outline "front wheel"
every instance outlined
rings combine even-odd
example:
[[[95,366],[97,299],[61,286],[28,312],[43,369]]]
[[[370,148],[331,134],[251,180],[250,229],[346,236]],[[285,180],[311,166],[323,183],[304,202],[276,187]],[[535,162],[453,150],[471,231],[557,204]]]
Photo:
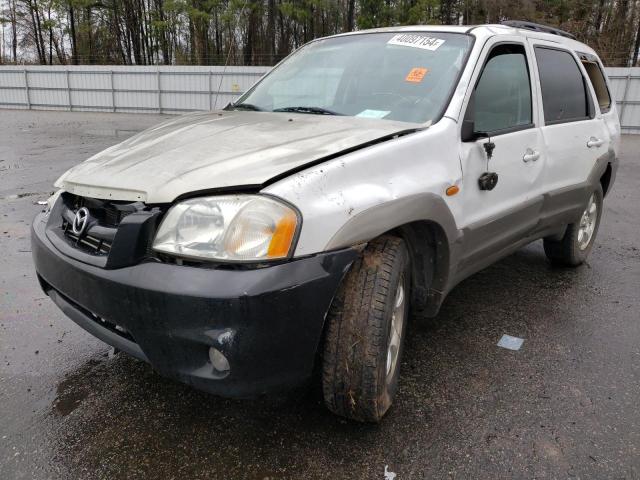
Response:
[[[556,241],[549,239],[544,239],[544,248],[546,255],[551,262],[555,264],[567,266],[576,266],[580,265],[585,261],[592,249],[594,241],[598,231],[603,211],[603,192],[602,188],[599,184],[589,198],[585,209],[579,221],[568,226],[564,236],[560,241]]]
[[[410,290],[410,261],[405,242],[396,236],[384,235],[369,243],[362,256],[352,267],[334,301],[327,318],[328,323],[323,358],[323,394],[327,407],[336,414],[359,421],[378,422],[391,406],[397,389],[400,362],[408,317]]]

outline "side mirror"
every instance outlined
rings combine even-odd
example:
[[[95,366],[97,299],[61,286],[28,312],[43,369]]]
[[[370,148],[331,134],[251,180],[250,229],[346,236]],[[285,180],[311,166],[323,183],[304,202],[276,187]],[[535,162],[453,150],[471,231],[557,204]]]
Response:
[[[466,142],[474,141],[475,139],[475,90],[473,91],[470,97],[464,117],[461,129],[461,141]]]
[[[465,118],[463,121],[461,129],[461,140],[464,142],[470,142],[476,140],[475,123],[473,119],[469,119]]]
[[[469,142],[474,141],[480,138],[486,138],[488,135],[484,132],[475,131],[475,90],[469,100],[461,128],[461,140],[464,142]]]
[[[486,132],[476,130],[474,121],[465,119],[463,122],[461,129],[461,140],[464,142],[468,142],[475,141],[481,138],[489,138],[489,134]]]

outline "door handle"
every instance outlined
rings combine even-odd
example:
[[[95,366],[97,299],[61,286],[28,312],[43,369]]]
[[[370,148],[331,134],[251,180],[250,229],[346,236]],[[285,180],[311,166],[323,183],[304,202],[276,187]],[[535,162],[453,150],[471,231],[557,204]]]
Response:
[[[538,151],[534,150],[528,148],[522,159],[526,163],[533,161],[534,162],[538,160],[540,156],[540,154]]]
[[[604,142],[600,139],[593,136],[588,140],[587,145],[587,147],[590,148],[598,147],[602,146]]]

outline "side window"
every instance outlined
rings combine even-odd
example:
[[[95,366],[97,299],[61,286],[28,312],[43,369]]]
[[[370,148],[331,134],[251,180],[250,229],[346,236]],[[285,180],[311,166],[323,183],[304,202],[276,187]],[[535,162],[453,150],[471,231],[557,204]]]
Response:
[[[594,61],[582,61],[583,65],[596,94],[597,100],[601,111],[604,112],[608,111],[611,106],[611,99],[607,85],[602,71],[599,65]]]
[[[536,58],[539,72],[545,121],[546,124],[564,123],[589,118],[589,104],[584,79],[577,63],[572,54],[566,51],[542,47],[535,47]]]
[[[490,53],[474,91],[474,128],[476,132],[498,133],[501,131],[522,128],[532,125],[532,113],[531,88],[526,56],[524,46],[516,44],[497,45]]]

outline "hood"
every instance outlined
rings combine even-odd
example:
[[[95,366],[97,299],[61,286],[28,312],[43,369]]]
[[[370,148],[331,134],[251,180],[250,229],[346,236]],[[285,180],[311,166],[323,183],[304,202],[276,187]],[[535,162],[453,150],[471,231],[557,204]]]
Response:
[[[167,203],[186,193],[202,190],[229,187],[258,186],[277,176],[321,159],[398,132],[419,128],[419,124],[344,116],[235,111],[223,111],[191,114],[173,119],[151,128],[99,153],[68,171],[56,182],[56,186],[77,195],[154,203]]]

